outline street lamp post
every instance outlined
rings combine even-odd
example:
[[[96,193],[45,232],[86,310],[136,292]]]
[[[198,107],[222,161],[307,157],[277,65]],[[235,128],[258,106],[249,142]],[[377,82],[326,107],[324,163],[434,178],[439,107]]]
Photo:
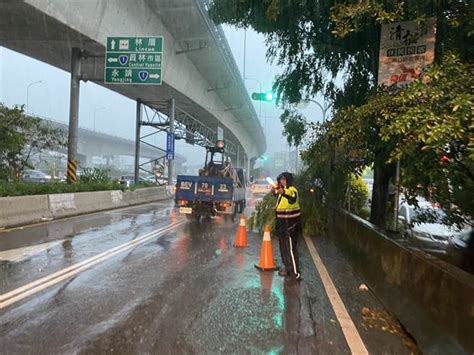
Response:
[[[323,124],[326,120],[326,115],[327,111],[331,108],[332,104],[330,104],[324,103],[324,106],[322,105],[318,102],[314,100],[310,99],[306,100],[316,104],[321,109],[323,116]]]
[[[42,80],[38,80],[40,81],[30,82],[32,83],[28,84],[26,92],[26,113],[28,114],[30,112],[29,101],[29,91],[30,87],[36,84],[38,84],[42,83]]]
[[[96,112],[100,110],[104,110],[106,108],[104,107],[98,107],[100,108],[95,108],[93,116],[93,128],[95,132],[96,129]]]
[[[246,39],[247,31],[245,28],[244,33],[244,45],[243,62],[243,76],[242,74],[244,81],[246,77]]]

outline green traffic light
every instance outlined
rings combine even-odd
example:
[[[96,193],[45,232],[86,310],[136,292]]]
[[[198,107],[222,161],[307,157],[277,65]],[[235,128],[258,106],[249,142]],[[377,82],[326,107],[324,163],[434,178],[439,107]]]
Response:
[[[252,93],[251,98],[256,101],[265,101],[269,102],[273,101],[274,97],[274,96],[272,92],[264,93],[266,92],[259,92],[255,93],[256,92]]]

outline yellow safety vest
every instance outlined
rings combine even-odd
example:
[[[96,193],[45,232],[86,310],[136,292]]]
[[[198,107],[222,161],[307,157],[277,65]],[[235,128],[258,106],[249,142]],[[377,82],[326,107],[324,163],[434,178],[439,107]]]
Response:
[[[277,218],[282,218],[286,219],[299,217],[301,214],[299,201],[298,190],[293,186],[289,186],[291,187],[284,188],[284,193],[279,195],[277,200],[276,211]]]

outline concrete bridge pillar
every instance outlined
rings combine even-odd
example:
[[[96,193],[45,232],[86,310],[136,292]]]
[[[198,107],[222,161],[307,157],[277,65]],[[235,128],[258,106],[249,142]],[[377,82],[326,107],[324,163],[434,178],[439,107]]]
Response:
[[[87,168],[91,167],[92,163],[92,157],[87,155],[81,154],[77,154],[78,161],[81,168]]]

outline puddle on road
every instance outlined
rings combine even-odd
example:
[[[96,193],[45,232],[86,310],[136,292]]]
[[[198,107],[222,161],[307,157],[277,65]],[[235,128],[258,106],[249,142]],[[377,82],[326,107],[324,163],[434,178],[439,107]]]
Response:
[[[283,309],[281,300],[269,290],[264,293],[260,287],[226,289],[203,310],[200,319],[195,322],[190,332],[185,338],[186,343],[193,344],[194,350],[199,353],[212,352],[227,352],[232,353],[241,351],[250,352],[271,352],[281,347],[284,334],[282,326]]]

